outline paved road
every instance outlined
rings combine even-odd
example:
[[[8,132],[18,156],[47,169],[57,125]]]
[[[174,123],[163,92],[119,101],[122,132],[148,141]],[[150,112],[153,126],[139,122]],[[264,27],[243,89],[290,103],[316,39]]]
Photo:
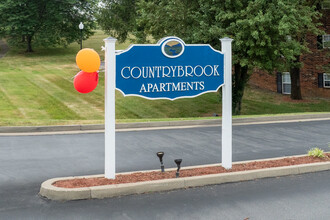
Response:
[[[296,176],[260,180],[233,184],[228,184],[162,193],[130,196],[110,199],[66,202],[53,202],[38,197],[40,183],[49,178],[74,175],[96,174],[103,173],[104,153],[104,134],[78,134],[74,135],[16,136],[0,136],[0,219],[43,219],[50,217],[57,219],[66,217],[71,220],[74,216],[89,219],[95,218],[130,219],[174,219],[179,216],[194,219],[219,219],[220,215],[226,216],[226,219],[243,219],[247,217],[251,219],[284,219],[310,219],[314,215],[320,219],[328,219],[330,212],[330,172],[325,172]],[[165,151],[165,166],[174,167],[173,158],[183,158],[183,166],[220,162],[221,154],[221,127],[203,127],[199,128],[130,132],[120,132],[116,133],[117,143],[117,172],[126,171],[158,168],[159,164],[154,153],[160,150]],[[307,149],[317,146],[327,150],[327,144],[330,140],[330,121],[233,126],[233,157],[235,161],[265,158],[306,153]],[[233,218],[229,218],[230,213],[233,213]],[[281,218],[282,215],[289,218]]]
[[[7,205],[1,204],[0,213],[0,219],[66,219],[70,220],[75,219],[148,220],[167,220],[171,219],[194,220],[200,219],[217,220],[221,219],[230,220],[241,220],[245,219],[256,220],[290,220],[311,220],[315,219],[320,220],[328,220],[330,213],[330,181],[329,183],[330,171],[317,173],[277,178],[264,179],[253,181],[193,188],[168,192],[129,196],[99,200],[87,200],[64,202],[57,202],[41,199],[34,195],[26,196],[20,200],[18,204]],[[37,186],[25,191],[38,191]],[[10,200],[1,196],[2,200]]]

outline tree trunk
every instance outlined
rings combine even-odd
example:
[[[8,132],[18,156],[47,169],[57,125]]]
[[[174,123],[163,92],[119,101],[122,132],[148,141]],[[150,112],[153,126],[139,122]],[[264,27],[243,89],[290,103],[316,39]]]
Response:
[[[27,39],[27,48],[26,52],[33,52],[32,47],[32,36],[28,35],[30,36],[27,36],[26,41]]]
[[[246,66],[242,67],[240,64],[236,64],[234,65],[235,67],[233,81],[233,106],[233,114],[235,115],[239,115],[241,112],[242,98],[243,98],[245,86],[248,80],[248,67]]]
[[[298,67],[293,67],[291,68],[290,69],[291,87],[291,99],[296,100],[301,100],[302,98],[301,92],[300,79],[300,68]],[[297,62],[298,63],[300,59],[300,56],[298,56],[295,62]]]

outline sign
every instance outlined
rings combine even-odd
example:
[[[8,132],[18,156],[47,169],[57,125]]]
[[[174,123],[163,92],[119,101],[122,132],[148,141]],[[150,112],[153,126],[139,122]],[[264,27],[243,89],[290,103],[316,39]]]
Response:
[[[150,99],[168,99],[173,100],[179,98],[194,97],[209,92],[216,92],[224,82],[224,56],[221,52],[214,49],[209,45],[198,44],[196,45],[185,44],[180,38],[174,37],[167,37],[160,40],[157,44],[149,45],[132,45],[127,50],[116,53],[116,88],[126,96],[138,96]]]
[[[168,37],[161,40],[156,45],[133,45],[128,50],[119,52],[115,50],[115,38],[109,37],[104,39],[105,43],[105,155],[105,178],[111,179],[115,179],[116,167],[115,163],[116,159],[115,110],[115,87],[125,95],[140,96],[149,99],[168,99],[172,100],[185,97],[193,97],[208,92],[216,91],[222,85],[222,149],[221,160],[223,168],[230,169],[232,166],[232,45],[231,47],[232,39],[227,37],[220,39],[221,43],[222,52],[217,51],[208,45],[187,45],[180,39],[176,37]]]

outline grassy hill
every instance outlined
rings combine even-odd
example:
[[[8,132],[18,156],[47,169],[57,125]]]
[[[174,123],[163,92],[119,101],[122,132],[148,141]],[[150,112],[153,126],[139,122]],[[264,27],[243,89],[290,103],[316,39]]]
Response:
[[[70,45],[66,48],[52,48],[46,49],[36,48],[34,53],[25,53],[12,48],[7,55],[0,60],[0,126],[17,125],[44,125],[67,124],[80,124],[103,123],[104,119],[104,70],[100,70],[100,79],[98,87],[90,94],[80,94],[73,88],[73,78],[79,70],[75,63],[75,57],[80,47],[77,43]],[[116,92],[116,120],[121,121],[144,119],[177,118],[202,117],[211,116],[215,113],[222,114],[219,93],[210,93],[191,99],[180,99],[175,101],[161,100],[151,101],[136,97],[123,97],[120,92]],[[263,91],[253,88],[247,88],[243,103],[243,114],[249,115],[256,114],[268,114],[302,112],[317,112],[330,111],[330,100],[305,100],[301,102],[292,102],[281,95]],[[103,60],[104,54],[101,50],[104,38],[108,37],[98,30],[95,35],[88,40],[83,42],[83,47],[96,49]],[[116,49],[126,49],[130,42],[116,45]]]

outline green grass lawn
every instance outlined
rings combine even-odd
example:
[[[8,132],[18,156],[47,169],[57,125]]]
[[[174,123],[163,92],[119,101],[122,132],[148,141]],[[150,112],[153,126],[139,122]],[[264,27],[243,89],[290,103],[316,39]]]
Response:
[[[12,48],[7,55],[0,60],[0,126],[27,125],[46,125],[103,123],[104,119],[104,71],[100,71],[100,78],[98,87],[90,94],[80,94],[73,88],[73,78],[79,70],[75,63],[75,57],[80,47],[77,43],[70,45],[66,48],[52,48],[46,49],[34,48],[35,52],[29,54]],[[145,119],[157,120],[169,118],[211,117],[213,113],[222,114],[219,93],[210,93],[191,99],[180,99],[175,101],[161,100],[152,101],[136,97],[123,97],[120,92],[116,92],[116,121],[125,121]],[[243,114],[250,115],[301,112],[330,112],[330,100],[311,100],[301,103],[294,103],[284,100],[282,95],[261,91],[256,89],[248,88],[243,103]],[[96,31],[94,36],[83,42],[83,47],[96,49],[103,60],[104,52],[100,50],[104,40],[107,36],[100,31]],[[126,49],[130,42],[116,45],[116,49]]]
[[[296,113],[319,112],[330,112],[330,99],[305,98],[304,100],[297,101],[291,100],[289,95],[284,95],[268,91],[248,87],[245,91],[242,107],[242,114],[245,115],[271,114]]]

